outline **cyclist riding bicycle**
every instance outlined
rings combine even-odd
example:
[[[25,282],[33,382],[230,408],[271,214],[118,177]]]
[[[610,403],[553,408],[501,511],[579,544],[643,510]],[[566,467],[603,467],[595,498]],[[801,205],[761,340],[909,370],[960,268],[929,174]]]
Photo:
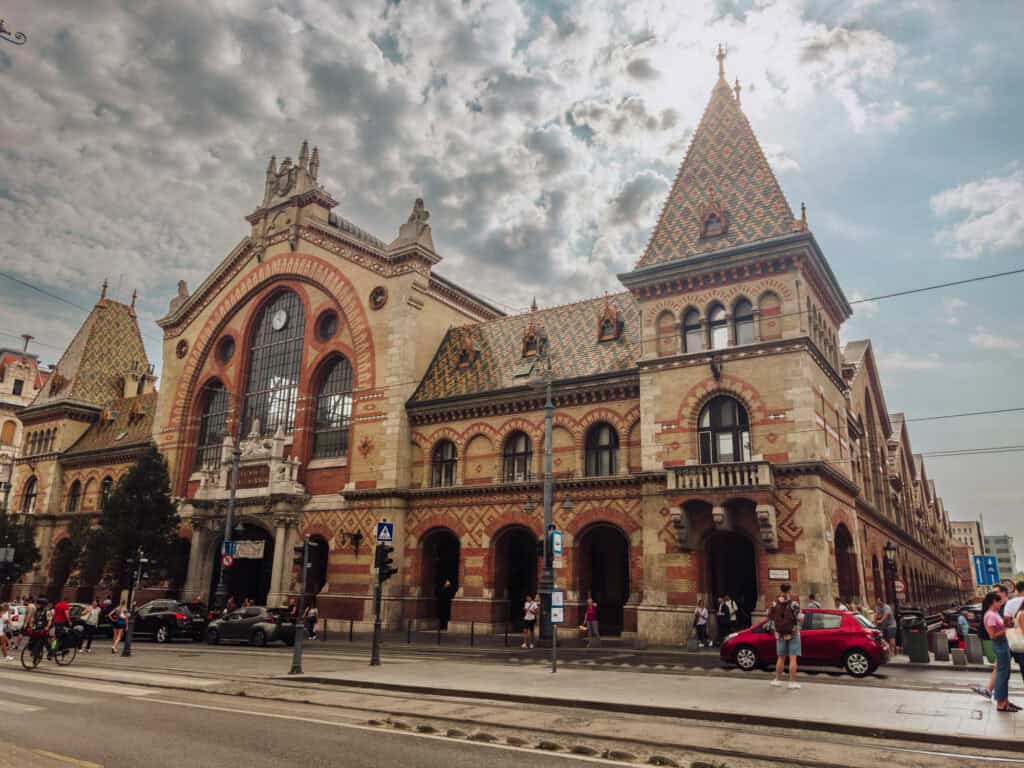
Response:
[[[52,660],[55,651],[64,648],[68,640],[68,633],[70,629],[69,604],[61,598],[54,606],[52,613],[51,623],[54,632],[55,642],[51,644],[51,648],[49,656]]]
[[[49,635],[51,624],[50,615],[48,609],[48,601],[44,598],[39,598],[36,603],[35,609],[31,624],[27,626],[26,631],[29,638],[28,645],[47,644],[46,642]],[[52,651],[48,649],[48,657],[52,659]]]

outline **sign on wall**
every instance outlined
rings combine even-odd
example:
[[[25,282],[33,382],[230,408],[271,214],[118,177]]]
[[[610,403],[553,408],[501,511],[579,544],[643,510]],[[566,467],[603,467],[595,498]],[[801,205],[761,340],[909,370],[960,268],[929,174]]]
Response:
[[[975,583],[979,585],[990,586],[995,585],[1000,583],[998,563],[996,556],[990,555],[974,555],[973,559],[975,579]]]
[[[265,540],[239,540],[235,542],[235,550],[234,557],[237,559],[262,559],[264,555]]]
[[[772,580],[787,581],[790,577],[790,573],[789,569],[774,569],[769,569],[769,579]]]

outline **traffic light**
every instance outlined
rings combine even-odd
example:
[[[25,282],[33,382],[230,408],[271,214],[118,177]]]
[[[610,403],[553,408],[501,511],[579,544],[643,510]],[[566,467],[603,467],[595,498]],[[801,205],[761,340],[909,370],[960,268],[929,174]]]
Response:
[[[305,564],[304,545],[300,545],[293,548],[294,554],[293,561],[293,565],[301,570]]]
[[[382,583],[398,572],[397,568],[393,567],[392,555],[394,551],[394,547],[386,544],[378,544],[375,551],[375,566],[378,572],[378,580]]]

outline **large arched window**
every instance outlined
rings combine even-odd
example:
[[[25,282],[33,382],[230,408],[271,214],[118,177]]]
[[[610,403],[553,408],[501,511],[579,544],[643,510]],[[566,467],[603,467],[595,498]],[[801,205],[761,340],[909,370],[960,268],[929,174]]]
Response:
[[[431,470],[431,485],[435,487],[455,486],[457,462],[456,446],[450,440],[442,440],[435,447],[432,453]]]
[[[31,476],[26,483],[23,490],[22,509],[22,514],[34,514],[38,491],[37,488],[37,480],[35,476]]]
[[[529,477],[532,455],[532,445],[529,437],[525,432],[515,431],[506,439],[504,447],[504,470],[503,475],[506,482],[525,480]]]
[[[113,480],[111,476],[105,476],[101,483],[99,506],[100,511],[105,511],[113,488]]]
[[[229,404],[229,394],[219,381],[206,387],[204,408],[201,415],[196,455],[196,467],[202,469],[214,469],[219,465],[224,438],[227,433],[227,419]]]
[[[722,395],[714,398],[705,405],[700,414],[698,425],[699,459],[702,464],[749,461],[751,457],[748,415],[744,407],[732,397]]]
[[[742,299],[735,304],[733,314],[733,319],[736,345],[753,343],[755,339],[755,332],[753,307],[750,301]]]
[[[683,323],[683,338],[684,352],[688,353],[701,351],[705,348],[701,324],[701,320],[699,311],[695,309],[690,309],[684,314]]]
[[[16,424],[12,419],[4,423],[0,432],[0,444],[9,445],[13,445],[15,440]]]
[[[349,429],[352,407],[352,369],[350,363],[343,355],[329,363],[317,397],[314,430],[313,457],[337,457],[347,455]]]
[[[261,435],[274,434],[279,427],[288,434],[293,430],[303,346],[304,326],[304,308],[297,294],[291,291],[284,291],[267,303],[258,315],[251,343],[243,428],[246,434],[250,433],[258,420]]]
[[[618,461],[619,438],[615,430],[608,423],[600,422],[593,425],[588,431],[585,445],[586,453],[585,462],[586,476],[592,476],[611,475],[617,473]]]
[[[729,335],[728,322],[725,309],[721,304],[716,304],[710,310],[708,316],[710,348],[715,350],[727,348],[729,344]]]
[[[68,496],[66,510],[68,514],[72,514],[78,512],[81,499],[82,486],[80,480],[75,480],[71,486]]]

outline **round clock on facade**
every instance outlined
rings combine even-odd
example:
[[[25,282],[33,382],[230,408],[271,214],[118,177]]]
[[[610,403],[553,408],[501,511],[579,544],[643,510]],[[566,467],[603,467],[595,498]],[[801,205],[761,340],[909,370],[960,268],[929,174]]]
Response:
[[[278,309],[272,316],[271,321],[273,329],[279,331],[285,327],[288,321],[288,313],[283,309]]]
[[[382,286],[377,286],[371,291],[369,299],[371,308],[375,310],[379,310],[386,304],[388,296],[387,290]]]
[[[175,350],[176,356],[180,359],[184,358],[188,351],[188,342],[183,339],[178,342]]]

